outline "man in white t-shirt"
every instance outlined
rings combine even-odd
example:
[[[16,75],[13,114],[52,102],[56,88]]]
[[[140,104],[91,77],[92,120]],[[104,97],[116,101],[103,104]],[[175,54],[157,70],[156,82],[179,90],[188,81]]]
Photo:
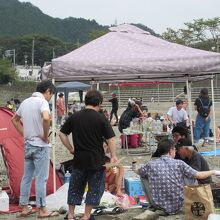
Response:
[[[179,99],[179,100],[176,101],[176,105],[175,107],[171,107],[167,113],[167,117],[170,122],[175,126],[181,126],[186,127],[186,123],[188,119],[187,113],[183,108],[183,101]]]
[[[17,130],[24,138],[24,144],[25,142],[24,151],[24,172],[21,183],[20,188],[20,199],[19,203],[22,209],[20,216],[25,217],[32,213],[28,206],[29,202],[30,190],[33,177],[35,177],[36,183],[35,187],[36,189],[36,202],[38,210],[38,218],[50,217],[59,214],[57,213],[49,213],[46,207],[46,186],[49,173],[49,160],[50,150],[51,146],[49,142],[48,137],[50,125],[50,115],[49,102],[51,98],[55,91],[55,88],[51,81],[42,81],[37,85],[36,92],[33,93],[32,96],[24,100],[19,107],[16,113],[12,118],[12,122]],[[22,119],[23,126],[20,124]]]

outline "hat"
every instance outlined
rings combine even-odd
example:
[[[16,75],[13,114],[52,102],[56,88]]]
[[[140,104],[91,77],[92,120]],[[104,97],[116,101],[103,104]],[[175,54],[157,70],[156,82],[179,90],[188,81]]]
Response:
[[[183,104],[183,101],[180,99],[179,98],[176,102],[176,105]]]
[[[177,142],[176,147],[177,151],[180,147],[185,146],[192,146],[192,141],[190,139],[184,138],[182,139],[181,139]]]
[[[135,100],[133,99],[129,99],[128,101],[128,105],[132,106],[131,107],[135,105]]]

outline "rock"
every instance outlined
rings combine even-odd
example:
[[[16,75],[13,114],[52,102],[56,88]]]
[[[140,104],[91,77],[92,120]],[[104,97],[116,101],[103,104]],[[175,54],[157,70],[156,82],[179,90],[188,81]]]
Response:
[[[143,213],[142,213],[135,217],[133,217],[133,220],[155,220],[159,218],[159,215],[156,213],[149,210],[147,210]]]

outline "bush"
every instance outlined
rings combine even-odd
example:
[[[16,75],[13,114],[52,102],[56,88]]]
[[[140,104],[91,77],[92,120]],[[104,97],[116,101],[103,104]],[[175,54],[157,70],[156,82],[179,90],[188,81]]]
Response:
[[[15,80],[17,76],[15,68],[12,67],[10,61],[6,60],[8,59],[3,59],[1,60],[0,61],[0,84],[6,84]]]

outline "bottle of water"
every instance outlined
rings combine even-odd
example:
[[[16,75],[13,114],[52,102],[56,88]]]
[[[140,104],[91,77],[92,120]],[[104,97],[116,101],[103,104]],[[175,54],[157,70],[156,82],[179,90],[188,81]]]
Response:
[[[71,175],[68,170],[67,170],[65,174],[64,179],[65,183],[69,183],[70,177]]]

